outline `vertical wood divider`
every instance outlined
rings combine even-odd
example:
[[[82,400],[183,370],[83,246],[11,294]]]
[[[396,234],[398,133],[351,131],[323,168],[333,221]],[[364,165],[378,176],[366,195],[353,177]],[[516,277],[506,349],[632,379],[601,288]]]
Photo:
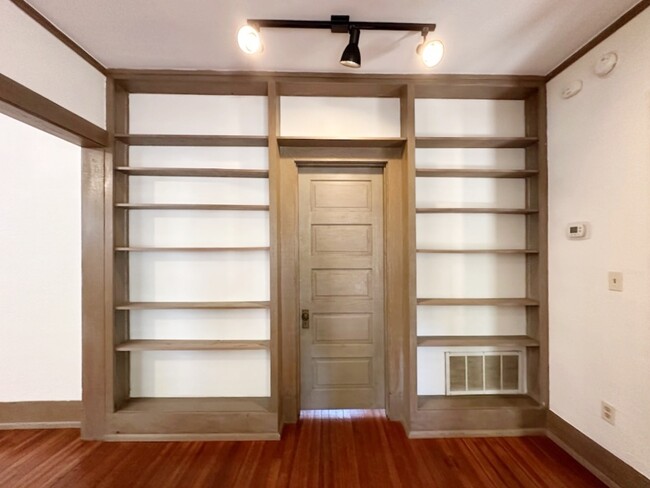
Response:
[[[129,147],[121,142],[113,141],[111,157],[106,159],[106,252],[107,274],[107,290],[112,290],[112,298],[107,293],[106,314],[106,331],[107,353],[113,364],[109,372],[112,376],[108,379],[108,391],[112,393],[107,411],[112,412],[124,405],[128,400],[130,392],[130,353],[115,353],[114,344],[129,340],[130,315],[128,311],[115,311],[116,302],[123,303],[129,301],[129,253],[120,253],[116,255],[114,251],[115,246],[129,246],[129,212],[123,209],[115,210],[115,202],[129,202],[129,176],[114,171],[114,166],[129,166]],[[116,85],[114,91],[113,115],[114,119],[114,133],[129,133],[129,95],[121,86]]]
[[[270,334],[271,344],[270,348],[271,374],[271,410],[278,413],[279,430],[283,422],[281,395],[280,348],[281,335],[280,324],[280,311],[279,288],[280,284],[279,259],[280,238],[279,233],[279,202],[281,193],[279,168],[280,160],[278,141],[280,118],[279,98],[277,92],[277,86],[275,81],[269,81],[267,94],[268,114],[268,153],[269,175],[269,212],[270,234],[270,301],[271,305],[270,314]]]
[[[106,196],[107,188],[107,160],[112,159],[112,148],[115,129],[114,104],[115,100],[115,82],[110,76],[106,78],[106,125],[109,136],[108,149],[82,149],[82,324],[82,392],[83,412],[81,430],[81,437],[85,439],[101,439],[106,433],[106,415],[112,402],[112,388],[108,388],[108,370],[112,371],[112,364],[107,354],[106,333],[112,326],[112,317],[109,317],[107,299],[110,293],[107,286],[113,279],[106,274],[109,267],[106,261],[106,231],[111,232],[112,222],[107,222]]]
[[[105,433],[106,395],[105,371],[107,370],[104,345],[105,316],[104,311],[105,289],[104,270],[104,149],[82,149],[82,344],[82,389],[83,411],[81,435],[85,439],[100,439]]]
[[[300,403],[300,355],[299,343],[300,331],[298,322],[300,285],[299,280],[299,248],[297,239],[298,231],[298,171],[294,160],[284,156],[279,159],[277,170],[279,176],[276,181],[278,192],[279,248],[280,290],[279,294],[280,324],[281,397],[282,423],[296,423],[299,417]]]
[[[541,85],[536,93],[525,100],[526,128],[526,136],[538,137],[539,143],[526,149],[526,168],[539,170],[538,175],[526,181],[526,203],[528,207],[538,208],[540,212],[526,217],[526,244],[528,248],[536,248],[540,252],[536,255],[526,256],[527,296],[539,301],[539,307],[527,308],[527,334],[538,339],[540,344],[539,349],[527,349],[528,361],[528,383],[529,395],[548,407],[548,307],[547,288],[548,284],[547,205],[547,169],[546,108],[545,87]]]
[[[406,285],[402,291],[404,300],[403,319],[403,345],[404,385],[403,389],[404,403],[404,419],[406,430],[410,431],[411,420],[417,408],[417,370],[416,291],[415,216],[415,87],[413,83],[408,83],[403,89],[400,106],[401,122],[401,134],[406,140],[403,158],[404,168],[402,172],[403,200],[403,220],[404,224],[403,247],[405,251],[404,274],[403,281]]]
[[[539,138],[537,159],[539,172],[538,181],[538,233],[539,253],[537,257],[538,263],[538,298],[540,303],[538,315],[538,334],[540,342],[539,355],[539,372],[540,400],[545,406],[549,407],[549,323],[548,300],[548,188],[547,133],[547,110],[546,85],[542,84],[539,88],[537,103],[538,108],[537,113],[538,138]]]

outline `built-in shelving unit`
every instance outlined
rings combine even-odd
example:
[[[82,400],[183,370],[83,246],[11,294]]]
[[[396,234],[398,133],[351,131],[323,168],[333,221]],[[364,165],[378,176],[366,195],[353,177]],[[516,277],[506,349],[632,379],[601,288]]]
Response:
[[[267,246],[243,246],[241,247],[117,247],[114,249],[118,252],[188,252],[192,253],[197,252],[229,252],[236,251],[240,252],[249,251],[267,251],[271,248]]]
[[[530,307],[539,305],[539,301],[526,298],[417,298],[417,305],[451,306],[496,306],[501,307],[508,306],[525,306]]]
[[[117,305],[115,310],[186,310],[195,309],[193,310],[206,309],[218,310],[255,309],[257,308],[266,309],[270,307],[270,302],[266,301],[223,301],[221,302],[134,302]]]
[[[525,148],[530,147],[538,143],[538,137],[416,137],[416,148]]]
[[[415,250],[417,253],[444,254],[538,254],[539,250],[529,249],[425,249],[419,248]]]
[[[269,211],[269,205],[228,204],[179,204],[175,203],[171,204],[165,203],[117,203],[115,208],[129,210],[194,210],[217,211]]]
[[[129,340],[117,345],[115,350],[124,352],[141,351],[196,351],[237,350],[246,350],[269,349],[269,341],[239,340]]]
[[[494,208],[472,207],[468,207],[428,208],[418,207],[416,209],[416,213],[461,213],[484,214],[531,214],[538,213],[538,209],[524,208]]]
[[[108,84],[108,130],[112,143],[100,162],[87,155],[84,184],[84,437],[98,439],[278,439],[282,423],[297,421],[300,409],[300,307],[298,173],[330,164],[383,172],[385,207],[385,408],[389,417],[401,421],[411,437],[477,433],[528,432],[543,427],[548,403],[547,204],[545,80],[537,77],[324,75],[167,72],[137,72],[113,71]],[[484,389],[482,393],[446,390],[449,357],[465,353],[465,364],[490,364],[493,372],[519,372],[519,388]],[[323,113],[338,105],[339,97],[361,98],[359,107],[382,107],[370,122],[366,109],[344,131],[340,116],[325,120]],[[307,116],[294,108],[293,131],[283,129],[289,119],[288,98],[297,108],[312,98],[329,98]],[[358,130],[366,121],[373,131]]]
[[[131,399],[123,407],[121,411],[125,413],[134,412],[162,412],[180,414],[189,414],[223,412],[235,413],[244,411],[247,412],[268,412],[271,407],[269,399],[260,397],[245,397],[215,398],[206,397],[202,398],[139,398]]]
[[[280,149],[284,147],[341,148],[400,148],[404,146],[406,139],[401,137],[397,138],[356,138],[352,139],[338,138],[309,138],[281,136],[277,138]]]
[[[418,347],[453,347],[458,346],[462,347],[491,346],[538,347],[539,341],[530,337],[524,336],[418,336]]]
[[[268,152],[269,136],[259,134],[267,120],[234,130],[224,114],[242,109],[264,113],[267,98],[207,97],[205,102],[223,108],[222,113],[199,110],[182,96],[154,94],[155,104],[117,89],[115,103],[115,139],[112,186],[112,211],[108,209],[108,220],[112,225],[112,253],[106,256],[113,268],[112,359],[113,382],[108,388],[114,404],[107,418],[107,438],[134,438],[149,436],[184,438],[255,435],[262,438],[277,438],[279,425],[277,391],[271,384],[271,358],[277,354],[271,317],[273,305],[268,296],[259,296],[260,290],[270,289],[270,283],[260,285],[258,280],[269,280],[273,244],[259,229],[260,222],[268,232],[269,199],[256,196],[268,192],[268,156],[255,148]],[[241,129],[241,134],[211,134],[214,124],[228,131]],[[193,219],[215,223],[195,230]],[[259,228],[242,234],[241,221]]]
[[[421,168],[416,170],[416,177],[451,177],[474,178],[519,178],[532,177],[539,174],[539,170],[529,169],[466,169],[444,168]]]
[[[529,409],[537,411],[542,409],[540,404],[526,395],[505,395],[493,396],[481,395],[479,396],[451,397],[445,396],[422,396],[418,398],[418,410],[464,410],[507,409],[517,411],[523,409]]]
[[[268,178],[268,170],[246,169],[216,168],[176,167],[178,168],[164,167],[117,167],[116,171],[129,175],[136,176],[159,176],[182,177],[200,177],[241,178]]]
[[[417,275],[416,319],[413,324],[411,353],[418,359],[410,365],[417,392],[412,390],[411,435],[441,431],[506,428],[518,431],[541,427],[547,402],[546,247],[546,174],[543,94],[535,93],[502,101],[497,98],[455,101],[422,98],[415,100],[414,134],[416,151],[414,159],[416,218],[415,268]],[[492,358],[491,365],[501,364],[503,353],[510,359],[510,375],[516,375],[523,395],[500,394],[492,386],[488,387],[483,356]],[[473,389],[458,391],[450,386],[450,376],[464,370],[450,371],[449,353],[464,362],[474,357],[473,369],[460,374],[473,374]],[[491,366],[492,384],[498,384],[503,373]],[[484,394],[475,394],[477,381],[483,385]],[[516,424],[509,420],[514,415],[519,419]]]
[[[120,142],[134,146],[192,146],[196,147],[211,146],[217,147],[221,146],[252,147],[266,147],[269,139],[265,136],[241,136],[219,135],[183,135],[161,134],[116,134],[115,139]]]

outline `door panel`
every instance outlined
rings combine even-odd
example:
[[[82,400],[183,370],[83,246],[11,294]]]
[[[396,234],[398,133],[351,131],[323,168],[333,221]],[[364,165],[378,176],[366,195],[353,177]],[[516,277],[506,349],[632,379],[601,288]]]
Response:
[[[301,409],[353,408],[382,408],[385,402],[384,395],[383,238],[383,181],[381,171],[376,169],[348,170],[341,168],[322,169],[304,168],[299,175],[300,260],[301,309],[310,311],[309,328],[301,328]]]

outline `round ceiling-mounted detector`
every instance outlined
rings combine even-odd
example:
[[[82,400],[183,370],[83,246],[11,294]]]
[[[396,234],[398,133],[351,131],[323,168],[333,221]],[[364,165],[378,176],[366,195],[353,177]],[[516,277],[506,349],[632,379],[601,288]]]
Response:
[[[601,56],[594,67],[594,71],[597,76],[602,78],[606,76],[613,71],[616,66],[618,61],[618,55],[614,52],[610,52]]]
[[[567,99],[571,98],[578,94],[582,90],[583,86],[582,80],[575,80],[568,85],[564,88],[561,94],[562,98]]]

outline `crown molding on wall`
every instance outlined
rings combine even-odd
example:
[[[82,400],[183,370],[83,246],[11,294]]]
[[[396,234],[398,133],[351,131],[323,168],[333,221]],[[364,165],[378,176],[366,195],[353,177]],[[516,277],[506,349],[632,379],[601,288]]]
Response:
[[[650,6],[650,0],[641,0],[638,4],[633,7],[561,63],[545,77],[548,82],[601,42],[610,36],[633,19]],[[57,38],[101,73],[107,75],[109,70],[91,55],[24,0],[12,0],[10,1]],[[121,70],[111,70],[115,74],[119,74]],[[201,74],[201,71],[195,71],[194,74]],[[312,76],[315,74],[302,74]]]
[[[58,39],[88,63],[105,76],[107,73],[107,69],[85,50],[53,24],[46,18],[24,0],[11,0],[11,2]]]
[[[625,13],[574,53],[561,63],[546,76],[547,83],[575,62],[588,52],[628,23],[650,6],[650,0],[641,0],[640,2]]]
[[[32,90],[6,76],[0,74],[0,112],[68,141],[83,147],[105,147],[108,143],[108,135],[107,131],[81,117]]]

